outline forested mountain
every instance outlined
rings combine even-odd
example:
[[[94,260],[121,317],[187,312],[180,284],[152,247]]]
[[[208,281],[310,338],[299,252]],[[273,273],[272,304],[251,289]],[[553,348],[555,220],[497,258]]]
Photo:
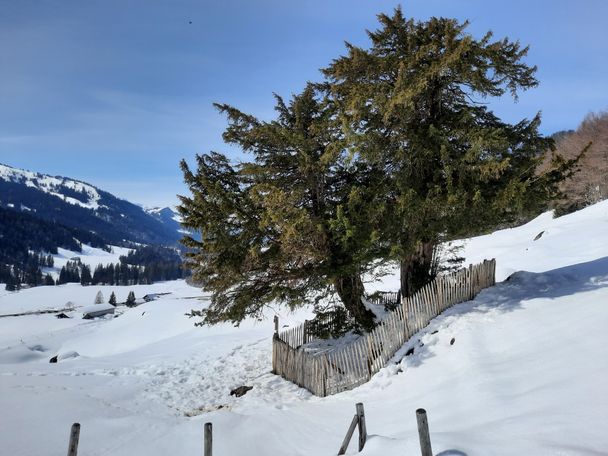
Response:
[[[93,233],[74,228],[69,228],[54,222],[45,221],[26,213],[0,208],[0,282],[8,284],[26,283],[32,285],[38,285],[42,283],[41,267],[52,266],[52,256],[39,253],[56,254],[59,247],[78,252],[81,250],[81,241],[96,247],[108,248],[100,237]]]
[[[169,208],[152,210],[148,212],[139,206],[118,198],[87,183],[63,177],[55,177],[18,169],[0,164],[0,283],[5,283],[8,290],[18,289],[21,284],[35,285],[74,282],[79,282],[84,285],[102,283],[128,285],[180,278],[185,274],[179,254],[174,249],[182,235],[181,228],[176,214]],[[109,251],[111,245],[137,247],[131,256],[121,258],[121,262],[116,264],[100,264],[93,268],[79,262],[67,265],[54,271],[52,254],[57,254],[59,247],[75,252],[81,252],[82,243]]]
[[[109,193],[83,182],[63,177],[55,177],[14,168],[0,164],[0,207],[20,212],[26,212],[38,218],[87,232],[94,232],[108,243],[120,245],[130,241],[139,243],[172,245],[178,241],[181,235],[177,230],[178,226],[168,224],[149,214],[139,206],[116,197]]]

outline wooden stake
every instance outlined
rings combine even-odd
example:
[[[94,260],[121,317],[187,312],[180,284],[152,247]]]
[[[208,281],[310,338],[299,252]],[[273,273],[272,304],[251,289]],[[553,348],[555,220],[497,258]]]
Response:
[[[356,408],[358,420],[359,434],[359,452],[362,451],[366,442],[367,436],[365,418],[364,412],[364,408],[362,403],[357,403]]]
[[[204,424],[204,456],[212,456],[212,423],[209,422]]]
[[[431,445],[428,423],[426,412],[423,408],[416,410],[416,414],[419,436],[421,451],[421,456],[433,456]]]
[[[279,327],[279,319],[277,315],[275,315],[274,318],[274,325],[275,335],[277,335],[278,337]]]
[[[74,423],[71,428],[69,444],[68,451],[68,456],[77,456],[77,452],[79,440],[80,428],[80,423]]]

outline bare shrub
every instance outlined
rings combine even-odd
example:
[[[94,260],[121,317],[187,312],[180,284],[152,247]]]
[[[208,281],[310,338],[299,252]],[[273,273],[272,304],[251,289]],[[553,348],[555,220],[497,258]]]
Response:
[[[560,188],[564,195],[564,200],[559,203],[558,212],[567,213],[608,198],[608,111],[596,113],[591,113],[587,115],[576,131],[558,136],[556,140],[556,152],[567,159],[576,157],[591,142],[591,146],[587,150],[579,163],[580,167],[578,172],[571,178],[563,182]]]

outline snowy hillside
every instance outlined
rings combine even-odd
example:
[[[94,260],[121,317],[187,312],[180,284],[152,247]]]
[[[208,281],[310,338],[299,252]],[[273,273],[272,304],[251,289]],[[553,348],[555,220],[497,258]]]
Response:
[[[109,246],[111,250],[110,252],[97,248],[86,245],[82,245],[82,252],[76,252],[60,248],[59,247],[57,255],[53,255],[55,268],[60,269],[71,259],[79,258],[82,264],[85,264],[92,268],[100,264],[105,265],[112,263],[118,263],[120,260],[120,256],[126,256],[132,249],[116,246]]]
[[[119,198],[94,186],[75,179],[57,176],[56,177],[20,169],[0,164],[0,208],[27,213],[40,219],[60,224],[66,227],[94,233],[108,243],[118,244],[127,241],[160,244],[174,244],[182,235],[178,232],[179,224],[173,220],[168,224],[158,217],[148,214],[140,206]]]
[[[608,454],[608,336],[605,329],[608,322],[608,200],[557,220],[546,213],[524,226],[465,241],[464,256],[473,264],[484,258],[497,258],[497,280],[510,279],[482,292],[475,300],[452,307],[412,339],[372,381],[354,390],[321,399],[271,374],[272,310],[264,321],[246,321],[238,329],[228,325],[198,328],[183,314],[206,303],[200,292],[181,281],[135,287],[84,287],[69,285],[0,293],[0,315],[7,309],[35,310],[72,301],[77,306],[91,305],[98,289],[107,297],[114,290],[121,301],[131,288],[139,298],[148,293],[172,292],[132,309],[119,308],[120,317],[87,321],[79,318],[78,308],[62,321],[49,314],[0,318],[0,410],[0,431],[3,455],[65,454],[71,422],[81,422],[80,453],[90,455],[202,455],[202,424],[210,420],[214,425],[214,455],[336,455],[358,401],[365,404],[369,441],[361,454],[352,442],[347,454],[382,456],[419,454],[414,411],[419,407],[427,408],[434,454],[447,456]],[[306,310],[292,315],[277,308],[282,324],[294,324],[310,316]],[[229,395],[231,387],[251,385],[252,390],[239,399]],[[393,289],[397,279],[388,277],[377,288]],[[56,354],[61,359],[56,365],[48,362]],[[413,346],[414,355],[403,356]]]
[[[74,261],[77,259],[83,264],[94,270],[96,266],[101,265],[106,266],[110,264],[115,264],[120,262],[120,257],[128,255],[132,249],[117,246],[108,246],[111,252],[84,244],[83,243],[81,252],[72,251],[58,247],[58,253],[53,256],[53,268],[45,267],[42,272],[45,274],[49,273],[55,280],[59,277],[60,270],[70,261]]]
[[[0,164],[0,179],[9,182],[21,184],[37,189],[43,192],[54,196],[70,204],[79,206],[90,209],[99,209],[99,201],[101,197],[96,188],[86,183],[75,180],[57,176],[55,177],[20,169],[15,168]],[[79,196],[77,197],[67,195],[72,192]]]

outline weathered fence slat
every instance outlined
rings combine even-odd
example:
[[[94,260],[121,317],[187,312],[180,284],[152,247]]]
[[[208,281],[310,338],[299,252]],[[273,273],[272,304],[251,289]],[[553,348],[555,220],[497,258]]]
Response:
[[[366,424],[365,419],[364,408],[362,403],[356,403],[356,414],[358,418],[359,438],[359,452],[362,451],[365,445],[367,438]]]

